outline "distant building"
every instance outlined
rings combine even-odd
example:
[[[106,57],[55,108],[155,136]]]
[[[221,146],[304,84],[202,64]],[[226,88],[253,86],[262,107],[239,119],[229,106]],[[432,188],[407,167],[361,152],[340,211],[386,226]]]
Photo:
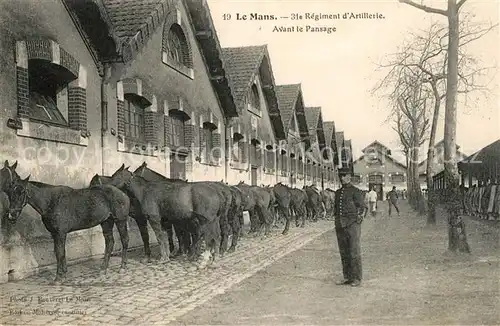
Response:
[[[432,174],[434,175],[439,173],[444,170],[444,140],[439,141],[441,142],[436,143],[434,147],[435,153],[433,161],[431,165]],[[421,189],[427,189],[426,176],[427,158],[420,162],[418,167],[419,175],[419,180]],[[465,159],[468,156],[460,151],[459,150],[460,146],[456,145],[456,153],[457,157],[456,161],[459,162]]]
[[[399,162],[391,156],[391,150],[381,143],[376,140],[362,150],[363,155],[353,162],[354,170],[354,174],[352,179],[352,183],[361,189],[366,190],[373,186],[377,192],[379,200],[383,200],[385,193],[391,190],[394,185],[399,190],[407,189],[406,180],[406,173],[407,169],[405,164]]]

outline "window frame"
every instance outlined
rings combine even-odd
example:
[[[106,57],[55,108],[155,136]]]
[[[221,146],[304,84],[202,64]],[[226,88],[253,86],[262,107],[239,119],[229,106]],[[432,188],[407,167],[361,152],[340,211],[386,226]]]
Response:
[[[146,125],[145,118],[146,106],[140,103],[138,99],[137,100],[138,95],[130,93],[126,93],[124,96],[124,108],[123,106],[124,128],[125,126],[124,134],[126,138],[141,143],[146,143]],[[130,126],[134,126],[134,132],[137,127],[137,133],[131,133]],[[130,120],[132,115],[135,117],[133,122]],[[133,112],[130,108],[131,104],[134,109]]]

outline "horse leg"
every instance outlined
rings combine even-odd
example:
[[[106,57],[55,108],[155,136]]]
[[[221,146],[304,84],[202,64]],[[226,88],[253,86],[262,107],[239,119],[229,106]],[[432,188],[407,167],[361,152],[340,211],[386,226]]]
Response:
[[[307,212],[305,208],[303,207],[300,208],[301,222],[301,226],[302,228],[305,227],[306,216]]]
[[[288,234],[289,230],[290,221],[291,217],[289,214],[289,208],[287,207],[286,206],[283,210],[283,214],[285,218],[285,227],[282,233],[284,235]]]
[[[140,216],[135,218],[135,220],[138,226],[143,243],[144,247],[145,257],[146,258],[142,260],[143,264],[145,262],[150,263],[151,261],[151,252],[149,240],[149,233],[147,227],[147,220],[144,216]]]
[[[57,264],[57,270],[55,279],[53,282],[54,285],[57,285],[63,283],[65,279],[67,270],[65,252],[66,234],[54,233],[53,232],[52,236],[54,243],[54,251],[56,256]]]
[[[223,257],[225,252],[227,250],[229,234],[229,224],[227,214],[226,217],[221,219],[220,224],[221,237],[220,246],[220,256]],[[214,247],[219,247],[216,243]]]
[[[105,241],[105,245],[104,256],[103,261],[101,267],[101,274],[104,275],[107,273],[107,270],[109,263],[110,258],[114,245],[113,228],[115,221],[110,217],[102,223],[101,224],[103,234]]]
[[[229,253],[231,253],[235,251],[239,238],[241,226],[239,222],[239,218],[235,218],[232,225],[232,236],[233,234],[231,245],[229,249],[228,250]]]
[[[174,252],[175,251],[175,247],[173,239],[174,230],[174,226],[172,222],[170,221],[162,221],[163,226],[164,230],[166,230],[168,237],[169,248],[170,252]],[[177,232],[175,232],[175,233],[178,239],[179,238]]]
[[[162,227],[161,217],[158,215],[149,215],[148,219],[152,228],[155,233],[157,239],[160,246],[160,257],[159,262],[161,263],[168,262],[169,260],[168,234]]]
[[[120,272],[124,272],[127,268],[127,255],[129,239],[128,232],[127,224],[127,220],[127,216],[125,220],[120,220],[116,221],[117,228],[119,233],[122,246],[121,259],[121,263]]]

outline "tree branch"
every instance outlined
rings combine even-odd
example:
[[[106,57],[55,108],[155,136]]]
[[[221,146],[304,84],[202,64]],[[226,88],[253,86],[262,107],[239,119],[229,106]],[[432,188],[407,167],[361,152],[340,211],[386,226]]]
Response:
[[[458,11],[461,7],[467,0],[460,0],[457,4],[457,9]]]
[[[400,4],[401,3],[407,4],[411,6],[429,13],[433,13],[442,15],[447,16],[449,11],[440,9],[430,7],[420,4],[414,2],[410,0],[399,0]],[[463,1],[465,0],[460,0]]]

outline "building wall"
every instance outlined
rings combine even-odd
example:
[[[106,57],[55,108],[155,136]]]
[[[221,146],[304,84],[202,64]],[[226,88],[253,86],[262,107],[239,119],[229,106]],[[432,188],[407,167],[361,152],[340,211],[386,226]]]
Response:
[[[53,184],[63,184],[78,188],[87,186],[94,173],[101,173],[100,128],[100,76],[87,48],[61,2],[57,1],[3,1],[0,6],[0,87],[2,91],[0,95],[0,150],[3,160],[18,161],[17,171],[22,178],[31,175],[30,179]],[[41,38],[50,39],[76,59],[86,71],[86,90],[87,128],[91,136],[84,141],[87,145],[78,145],[18,136],[16,131],[6,127],[7,119],[17,117],[16,55],[23,55],[16,50],[16,42],[32,38]],[[0,281],[6,281],[8,271],[13,271],[10,275],[15,278],[22,277],[25,273],[34,271],[37,267],[49,264],[54,262],[53,246],[52,241],[39,216],[31,207],[27,207],[22,213],[12,233],[3,235],[0,250]],[[98,227],[88,230],[74,232],[68,236],[66,256],[70,259],[102,253],[102,247],[96,246],[93,237],[100,231]],[[55,137],[59,136],[48,128],[43,126],[38,128]],[[26,134],[30,127],[29,123],[23,123],[23,130]]]
[[[110,127],[118,129],[117,118],[117,107],[118,81],[129,79],[140,79],[144,85],[148,85],[152,94],[156,97],[158,122],[157,131],[160,147],[165,144],[164,127],[165,107],[171,107],[173,99],[179,96],[185,100],[187,105],[192,110],[191,119],[185,123],[198,128],[200,124],[199,117],[203,109],[209,111],[218,122],[217,132],[221,134],[221,139],[225,139],[224,116],[215,92],[211,84],[205,64],[197,43],[192,26],[186,23],[184,32],[191,48],[193,65],[194,78],[192,79],[162,62],[162,50],[163,26],[157,29],[153,34],[142,50],[132,62],[124,65],[115,65],[109,85],[108,99]],[[106,136],[109,155],[105,155],[105,170],[109,175],[117,169],[123,161],[128,162],[134,170],[145,160],[151,168],[165,175],[170,177],[169,151],[154,153],[155,152],[135,154],[117,151],[119,144],[117,137],[112,135],[108,132]],[[195,148],[188,157],[186,179],[200,181],[207,180],[218,181],[224,178],[224,146],[221,146],[222,151],[218,166],[209,165],[196,160],[199,154]],[[177,8],[181,11],[181,20],[188,21],[186,9],[180,3]],[[171,6],[171,13],[176,14],[176,8]]]
[[[359,188],[364,190],[368,190],[368,176],[371,174],[382,174],[383,178],[383,188],[384,194],[392,189],[393,186],[395,186],[400,190],[406,189],[406,169],[403,167],[393,162],[392,160],[388,159],[382,160],[383,164],[377,165],[368,165],[364,159],[354,161],[354,175],[361,175],[361,182],[358,184],[354,184]],[[391,183],[390,175],[397,173],[404,175],[404,181],[397,183]]]
[[[185,98],[196,113],[199,108],[207,110],[218,123],[222,141],[225,136],[222,110],[210,82],[204,62],[197,45],[192,27],[185,32],[192,48],[194,78],[190,79],[162,63],[161,57],[163,27],[156,30],[139,55],[131,63],[111,66],[111,75],[106,88],[108,107],[108,129],[103,138],[104,147],[101,147],[101,78],[91,55],[61,1],[17,1],[2,3],[0,13],[0,70],[0,121],[5,127],[8,119],[17,117],[18,95],[16,84],[16,62],[20,62],[16,50],[16,41],[37,37],[48,38],[54,41],[55,47],[63,49],[76,59],[85,70],[85,79],[88,137],[81,140],[81,144],[69,144],[54,140],[64,136],[64,132],[54,132],[55,127],[40,127],[51,140],[41,140],[17,135],[20,131],[4,127],[0,128],[0,150],[3,160],[18,161],[17,171],[23,178],[29,175],[31,180],[80,188],[87,187],[94,173],[110,175],[123,163],[135,169],[143,162],[147,162],[149,167],[169,177],[169,150],[161,151],[164,144],[164,102],[174,94]],[[12,232],[6,234],[3,229],[0,245],[0,282],[4,282],[9,278],[21,278],[55,262],[52,239],[35,211],[27,204]],[[123,91],[119,82],[128,78],[138,79],[149,88],[155,99],[155,116],[158,120],[156,132],[158,137],[159,149],[136,154],[118,150],[121,146],[118,140],[117,101]],[[104,242],[99,225],[91,229],[73,232],[67,236],[66,255],[68,261],[103,254]],[[224,180],[224,152],[222,151],[218,166],[211,166],[197,162],[194,150],[188,164],[187,179],[192,180]],[[130,247],[143,246],[134,220],[129,220]],[[24,123],[22,133],[26,134],[39,125]],[[187,19],[185,7],[180,6],[182,20]],[[120,241],[115,241],[115,250],[120,250]],[[154,233],[150,232],[151,243],[156,241]],[[37,137],[45,137],[38,132]]]
[[[245,162],[236,162],[232,160],[232,156],[230,154],[227,175],[227,182],[230,184],[236,184],[242,181],[248,184],[251,184],[250,140],[256,135],[252,130],[252,118],[257,120],[257,139],[261,142],[261,146],[265,148],[266,145],[277,143],[269,116],[268,106],[263,93],[260,77],[256,74],[254,81],[259,93],[260,117],[250,112],[247,107],[246,102],[240,110],[240,116],[232,121],[231,125],[233,126],[232,132],[238,132],[238,124],[239,126],[239,131],[244,137],[244,146],[246,147]],[[268,171],[264,171],[265,164],[265,160],[261,160],[261,164],[257,168],[257,185],[272,185],[276,183],[276,169],[272,172]],[[228,140],[229,148],[232,148],[233,144],[231,128],[226,128],[229,129],[228,136]],[[247,92],[251,92],[250,86]],[[264,155],[260,155],[264,159]]]

